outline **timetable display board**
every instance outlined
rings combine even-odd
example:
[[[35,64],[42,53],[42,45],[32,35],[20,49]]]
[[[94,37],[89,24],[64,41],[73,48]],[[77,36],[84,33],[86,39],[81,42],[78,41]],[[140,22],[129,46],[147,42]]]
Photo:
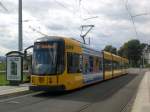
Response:
[[[10,81],[21,81],[22,79],[22,57],[16,56],[8,56],[7,59],[7,80]]]

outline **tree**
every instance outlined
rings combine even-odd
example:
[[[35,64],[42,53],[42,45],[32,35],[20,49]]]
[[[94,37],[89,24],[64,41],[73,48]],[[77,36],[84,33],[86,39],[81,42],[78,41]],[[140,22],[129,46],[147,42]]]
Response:
[[[124,45],[120,47],[119,52],[118,50],[119,55],[120,55],[129,59],[131,65],[135,67],[139,66],[140,64],[141,57],[142,55],[142,51],[145,45],[146,44],[141,44],[139,40],[135,39],[129,41],[125,43],[124,44]]]
[[[141,44],[141,49],[143,50],[146,46],[150,46],[148,44],[144,43]]]
[[[106,51],[110,52],[114,54],[117,54],[117,49],[111,45],[107,45],[106,47],[105,45],[104,51]]]

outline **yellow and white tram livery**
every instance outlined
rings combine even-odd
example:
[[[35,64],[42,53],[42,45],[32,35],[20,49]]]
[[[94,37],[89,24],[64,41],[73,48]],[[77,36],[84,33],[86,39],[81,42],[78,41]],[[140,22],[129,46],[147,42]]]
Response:
[[[104,80],[110,79],[127,73],[127,70],[128,60],[119,56],[106,52],[102,51],[102,52],[93,49],[88,46],[77,41],[69,38],[52,36],[48,36],[41,38],[37,39],[34,43],[33,55],[32,60],[32,67],[31,84],[30,89],[33,90],[51,91],[56,90],[60,91],[77,89],[90,84],[98,82]]]

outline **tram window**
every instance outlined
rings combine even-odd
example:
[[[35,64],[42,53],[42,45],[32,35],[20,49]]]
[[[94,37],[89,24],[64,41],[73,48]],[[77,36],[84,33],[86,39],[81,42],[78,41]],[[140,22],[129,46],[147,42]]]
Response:
[[[123,69],[125,69],[125,63],[123,63]]]
[[[114,61],[113,64],[113,69],[118,69],[118,63]]]
[[[100,62],[99,64],[100,60],[99,62],[100,58],[99,57],[95,57],[94,70],[94,72],[99,72],[99,66]]]
[[[65,65],[64,60],[64,51],[60,49],[59,50],[59,51],[57,55],[58,55],[57,62],[57,73],[59,74],[63,72],[65,68],[64,63]]]
[[[120,68],[123,69],[124,69],[124,63],[122,61],[121,64]]]
[[[81,71],[81,66],[80,68],[81,65],[81,61],[80,63],[81,59],[81,55],[80,54],[72,53],[67,53],[67,63],[68,73],[80,73]]]
[[[120,61],[119,64],[118,68],[121,69],[121,65],[122,66]]]
[[[104,61],[105,65],[105,70],[110,70],[108,71],[112,70],[112,61],[108,60],[106,60]]]
[[[114,61],[113,64],[113,69],[120,69],[121,66],[119,62]]]
[[[99,69],[101,72],[103,68],[103,64],[101,58],[99,61]]]
[[[90,56],[89,59],[90,68],[90,72],[93,72],[93,67],[94,61],[94,57]]]
[[[84,54],[83,57],[83,72],[84,74],[89,73],[89,55]]]

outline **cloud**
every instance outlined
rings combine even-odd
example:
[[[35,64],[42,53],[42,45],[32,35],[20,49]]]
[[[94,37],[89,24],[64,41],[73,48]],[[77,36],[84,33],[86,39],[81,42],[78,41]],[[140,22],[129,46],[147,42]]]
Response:
[[[111,44],[118,48],[125,42],[131,39],[137,38],[143,42],[150,43],[149,35],[150,35],[149,27],[150,25],[149,7],[150,1],[146,0],[141,1],[137,0],[128,1],[128,7],[133,17],[138,14],[147,13],[147,15],[140,16],[134,17],[135,25],[139,36],[136,36],[134,28],[129,15],[125,7],[125,0],[94,0],[90,1],[82,0],[80,4],[78,0],[23,0],[23,39],[24,49],[28,46],[33,44],[34,40],[44,35],[41,34],[32,29],[36,29],[41,32],[50,35],[62,35],[75,38],[81,40],[80,35],[80,25],[85,24],[94,24],[95,26],[91,32],[86,36],[91,38],[91,46],[98,49],[103,49],[105,45]],[[3,4],[7,7],[9,11],[7,12],[0,8],[0,17],[1,15],[0,22],[0,48],[4,49],[1,54],[5,54],[9,50],[17,50],[18,42],[18,0],[2,0]],[[96,18],[85,20],[84,19],[93,17],[97,17]]]
[[[11,51],[11,50],[4,47],[0,45],[1,50],[0,51],[0,55],[5,55],[6,53]]]

